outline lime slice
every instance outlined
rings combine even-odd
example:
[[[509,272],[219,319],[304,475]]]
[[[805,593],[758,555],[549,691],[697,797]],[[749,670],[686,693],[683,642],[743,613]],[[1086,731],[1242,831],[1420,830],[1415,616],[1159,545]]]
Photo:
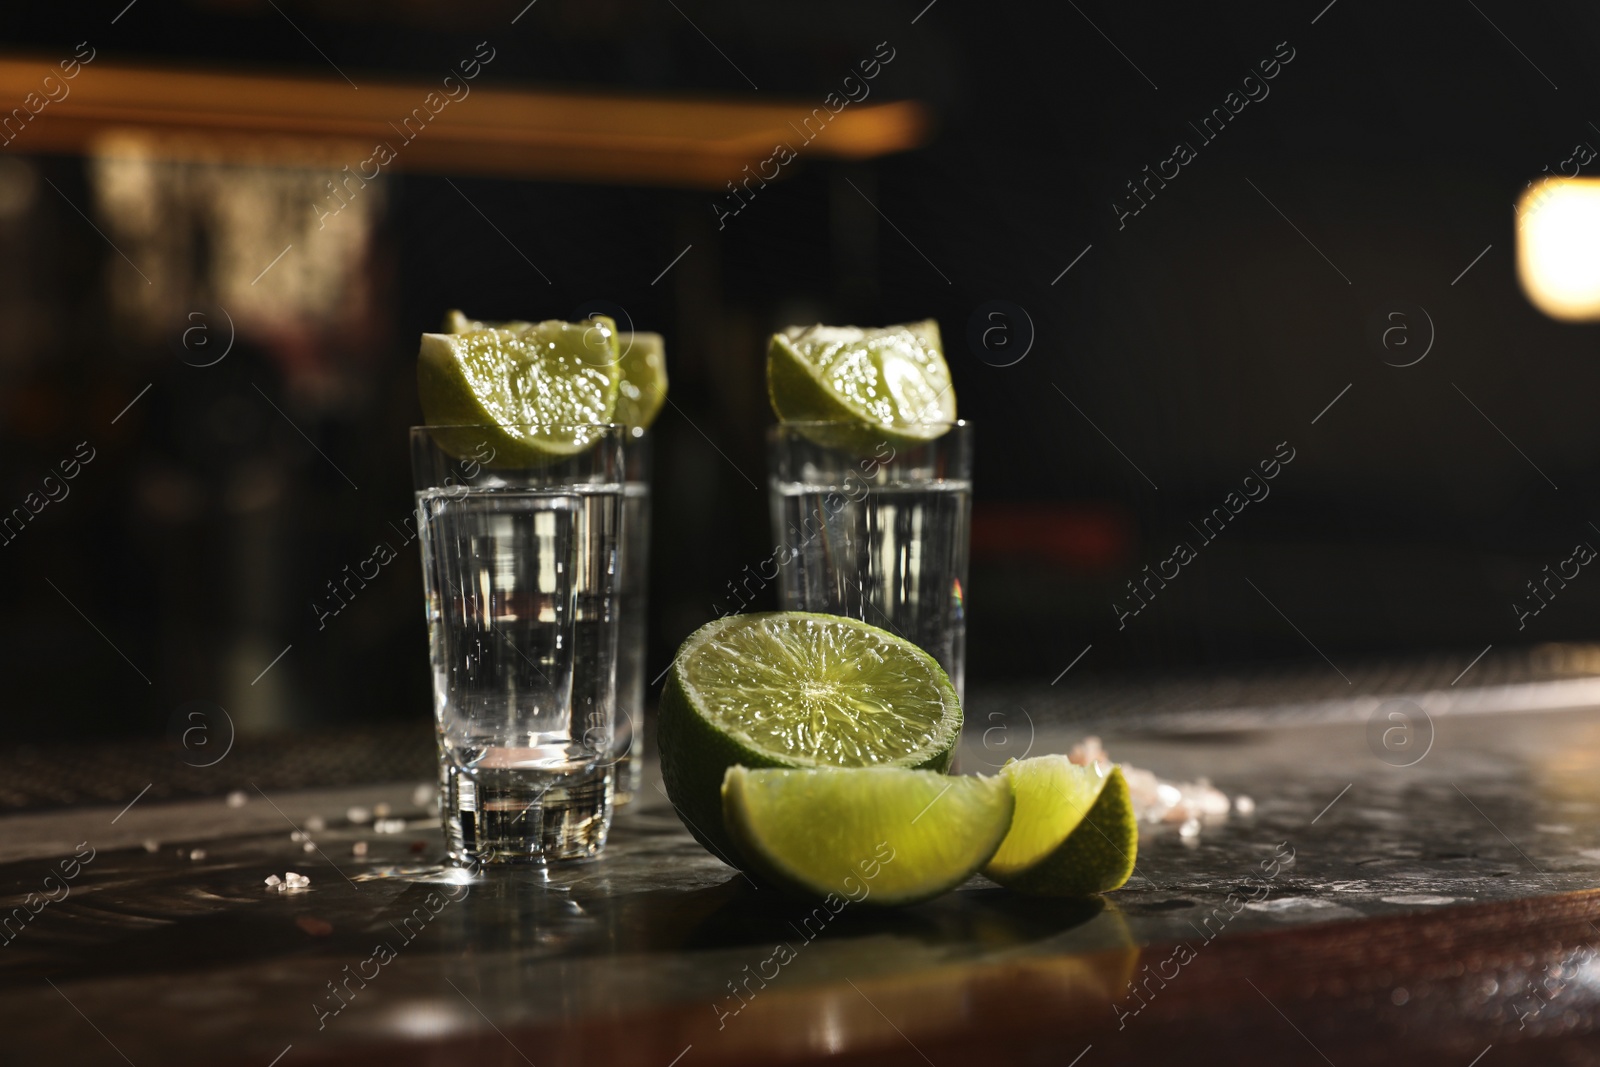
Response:
[[[613,420],[639,431],[649,429],[665,402],[668,384],[663,341],[660,333],[617,331],[620,374],[619,391]],[[506,329],[521,333],[534,328],[535,324],[523,321],[487,322],[469,318],[460,310],[450,310],[445,317],[444,332],[459,334],[489,328]]]
[[[769,399],[779,419],[788,422],[818,421],[855,424],[851,430],[832,429],[824,443],[863,451],[884,440],[894,446],[909,446],[939,437],[956,418],[956,403],[936,321],[927,321],[883,328],[833,327],[793,327],[771,337],[767,366]]]
[[[888,766],[946,771],[963,721],[958,699],[944,671],[926,652],[901,638],[863,622],[842,617],[794,612],[731,615],[704,625],[686,640],[674,661],[661,698],[658,737],[662,774],[668,797],[693,835],[726,862],[738,866],[738,857],[723,826],[721,788],[729,766],[802,768]]]
[[[852,902],[877,905],[902,905],[930,899],[961,884],[992,856],[1010,827],[1014,802],[1011,787],[1002,777],[952,777],[937,772],[889,767],[751,770],[738,765],[727,770],[722,787],[723,817],[743,857],[755,871],[781,887],[812,897],[834,894]]]
[[[480,451],[484,438],[496,453],[490,467],[529,466],[549,458],[577,454],[592,444],[597,433],[572,428],[612,422],[619,384],[617,332],[611,319],[598,318],[577,323],[554,321],[524,324],[514,329],[487,328],[459,333],[422,335],[418,366],[419,397],[427,423],[434,426],[494,427],[493,431],[460,430],[434,434],[441,447],[458,456]]]
[[[652,424],[666,401],[668,384],[663,340],[660,334],[649,332],[621,332],[619,338],[621,379],[614,420],[637,430],[646,430]]]
[[[1138,835],[1127,784],[1119,768],[1105,772],[1100,765],[1078,766],[1060,754],[1009,762],[1000,773],[1009,780],[1016,796],[1016,812],[1009,834],[982,872],[1000,884],[1025,893],[1049,896],[1081,896],[1118,889],[1128,880],[1135,862]]]

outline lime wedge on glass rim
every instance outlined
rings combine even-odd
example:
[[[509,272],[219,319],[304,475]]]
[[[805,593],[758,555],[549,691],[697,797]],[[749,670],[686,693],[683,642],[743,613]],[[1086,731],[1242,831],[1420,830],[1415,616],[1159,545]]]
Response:
[[[722,785],[728,768],[902,767],[947,771],[963,720],[958,698],[943,669],[926,652],[900,637],[851,618],[796,612],[775,612],[728,616],[704,625],[685,641],[671,667],[660,703],[658,738],[662,775],[668,797],[694,837],[730,865],[741,866],[740,854],[723,826]]]
[[[982,872],[1001,885],[1025,893],[1049,896],[1084,896],[1118,889],[1128,880],[1136,860],[1138,832],[1127,784],[1119,768],[1074,764],[1064,755],[1047,755],[1006,763],[1000,774],[1009,781],[1016,797],[1015,815],[1005,840]]]
[[[951,776],[932,771],[887,767],[752,770],[736,765],[727,770],[721,792],[725,824],[747,864],[769,882],[811,898],[836,894],[841,900],[872,905],[903,905],[927,900],[959,886],[995,853],[1011,824],[1014,801],[1011,786],[1004,778]]]
[[[636,437],[651,426],[666,401],[668,384],[663,338],[659,333],[640,331],[619,333],[621,378],[614,421],[627,425]]]
[[[637,437],[653,423],[666,400],[668,384],[663,338],[655,332],[616,330],[620,373],[619,389],[613,420],[628,426]],[[446,313],[444,328],[446,333],[459,334],[484,329],[505,329],[521,333],[533,328],[535,324],[524,321],[491,322],[471,319],[458,309]]]
[[[521,324],[515,329],[486,328],[446,334],[423,334],[418,363],[418,391],[425,418],[430,426],[459,428],[433,431],[439,446],[455,455],[473,454],[486,442],[495,452],[490,467],[528,466],[582,452],[597,440],[596,426],[613,422],[620,380],[617,332],[611,319],[598,317],[579,323],[555,321]]]
[[[882,328],[812,326],[790,328],[770,338],[767,365],[768,394],[773,410],[781,421],[800,424],[799,431],[821,444],[866,453],[883,441],[897,448],[911,447],[940,437],[956,419],[956,400],[936,321],[926,321]]]

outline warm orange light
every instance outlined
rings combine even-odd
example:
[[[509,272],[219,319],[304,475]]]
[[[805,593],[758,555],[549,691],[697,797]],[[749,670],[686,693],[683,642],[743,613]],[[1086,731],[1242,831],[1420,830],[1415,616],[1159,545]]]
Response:
[[[10,154],[81,152],[109,132],[135,130],[153,137],[151,144],[176,159],[227,157],[252,164],[264,154],[290,166],[321,167],[332,149],[341,153],[333,169],[371,167],[374,145],[388,144],[395,161],[383,169],[459,175],[471,174],[715,190],[722,196],[731,182],[774,180],[753,178],[780,142],[811,159],[868,159],[922,145],[932,135],[928,109],[917,101],[874,98],[834,109],[835,94],[773,98],[752,92],[724,97],[512,89],[478,83],[465,104],[448,106],[412,141],[402,120],[420,106],[431,113],[448,69],[410,83],[362,80],[359,91],[334,74],[295,76],[232,69],[212,71],[120,65],[103,53],[35,123],[20,102],[39,98],[41,79],[51,69],[37,60],[0,56],[0,120],[0,143],[15,138]],[[821,107],[827,131],[811,140],[805,120]]]
[[[1543,312],[1560,320],[1583,321],[1600,319],[1600,178],[1554,178],[1528,189],[1518,204],[1517,262],[1520,281],[1531,302]]]

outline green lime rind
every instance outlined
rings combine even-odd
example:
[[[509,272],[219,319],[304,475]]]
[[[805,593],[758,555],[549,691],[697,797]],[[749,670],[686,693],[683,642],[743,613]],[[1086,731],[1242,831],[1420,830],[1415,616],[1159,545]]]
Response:
[[[514,329],[485,328],[458,333],[422,335],[417,371],[419,399],[428,425],[453,428],[433,432],[440,447],[457,456],[480,454],[484,442],[493,448],[495,458],[487,466],[502,468],[536,466],[553,458],[575,455],[590,447],[599,436],[598,426],[613,422],[620,380],[617,332],[611,319],[600,317],[575,324],[557,321],[523,324]]]
[[[637,431],[645,431],[652,425],[667,400],[668,381],[663,338],[659,333],[641,331],[617,331],[619,376],[619,389],[613,420]],[[505,329],[522,333],[534,328],[536,324],[525,321],[490,322],[468,318],[463,312],[454,309],[446,313],[443,332],[456,334],[485,329]]]
[[[906,640],[855,619],[798,612],[777,612],[727,616],[704,625],[684,642],[670,668],[660,703],[658,748],[666,793],[691,835],[730,865],[740,866],[739,854],[724,825],[721,788],[728,767],[797,768],[828,766],[892,766],[947,771],[961,730],[962,714],[958,698],[944,671],[931,656]]]
[[[1127,883],[1136,862],[1138,836],[1137,825],[1126,780],[1115,766],[1102,776],[1096,768],[1071,764],[1065,756],[1046,756],[1008,763],[1000,773],[1010,781],[1018,802],[1009,835],[982,872],[992,880],[1015,891],[1041,896],[1076,897],[1112,891]]]
[[[721,790],[724,821],[745,865],[765,881],[800,896],[838,899],[868,906],[902,906],[929,900],[961,885],[993,855],[1010,828],[1015,801],[1011,785],[1000,777],[953,777],[935,771],[888,767],[777,769],[750,769],[736,765],[726,771]]]
[[[885,442],[896,448],[914,447],[942,436],[956,419],[956,400],[936,321],[926,321],[882,328],[834,327],[792,327],[770,338],[767,363],[768,397],[781,422],[828,424],[801,428],[801,432],[820,444],[866,455]]]

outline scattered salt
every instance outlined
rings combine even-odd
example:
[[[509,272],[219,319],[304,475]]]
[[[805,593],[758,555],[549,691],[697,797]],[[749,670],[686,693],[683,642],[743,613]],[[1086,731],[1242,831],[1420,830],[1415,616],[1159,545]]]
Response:
[[[282,884],[282,880],[279,876],[275,875],[269,875],[265,880],[265,885],[269,887],[275,887]]]
[[[391,809],[389,803],[381,802],[374,805],[373,810],[374,816],[381,818],[391,815]]]
[[[363,824],[367,822],[372,818],[371,813],[368,809],[357,806],[353,806],[347,809],[346,816],[349,822],[356,824]]]
[[[364,841],[358,841],[352,844],[351,852],[353,856],[360,857],[366,856],[368,852],[368,843]]]
[[[299,842],[307,840],[307,834],[299,830],[293,830],[290,836],[292,842]]]
[[[1253,815],[1255,808],[1255,803],[1251,797],[1247,795],[1240,794],[1234,798],[1233,805],[1234,811],[1243,816],[1248,816]]]
[[[228,808],[242,808],[248,801],[248,796],[243,790],[235,790],[227,794],[226,799],[226,804]]]
[[[146,839],[143,843],[143,847],[147,853],[153,854],[159,851],[161,847],[160,842],[154,839]]]
[[[316,815],[312,815],[306,819],[304,825],[305,829],[308,833],[325,831],[326,825],[325,820],[321,817]]]
[[[188,854],[188,858],[192,861],[200,861],[205,859],[207,855],[206,850],[202,848],[193,848]]]
[[[384,818],[376,820],[373,824],[373,831],[382,834],[395,834],[403,832],[406,827],[405,819],[396,818]]]
[[[1074,744],[1069,751],[1069,760],[1074,764],[1087,766],[1093,764],[1110,764],[1111,760],[1102,746],[1099,737],[1091,735]]]
[[[1191,817],[1182,824],[1179,830],[1180,837],[1187,840],[1197,838],[1201,831],[1201,821],[1197,818]]]
[[[1150,771],[1124,764],[1119,764],[1128,785],[1135,818],[1139,823],[1147,825],[1174,823],[1182,827],[1194,826],[1188,833],[1179,832],[1185,840],[1193,840],[1199,833],[1204,820],[1225,820],[1230,810],[1229,798],[1203,777],[1193,782],[1172,782],[1160,778]],[[1097,736],[1089,736],[1072,746],[1068,758],[1075,764],[1109,770],[1112,761]],[[1237,810],[1243,815],[1254,809],[1254,802],[1241,797]]]
[[[411,796],[412,805],[419,807],[426,807],[433,801],[435,794],[435,789],[433,785],[424,782],[415,787]]]
[[[310,879],[306,876],[291,871],[285,873],[284,883],[285,887],[290,889],[304,888],[310,886]]]
[[[306,840],[302,847],[303,852],[308,853],[315,852],[318,848],[312,840]]]

